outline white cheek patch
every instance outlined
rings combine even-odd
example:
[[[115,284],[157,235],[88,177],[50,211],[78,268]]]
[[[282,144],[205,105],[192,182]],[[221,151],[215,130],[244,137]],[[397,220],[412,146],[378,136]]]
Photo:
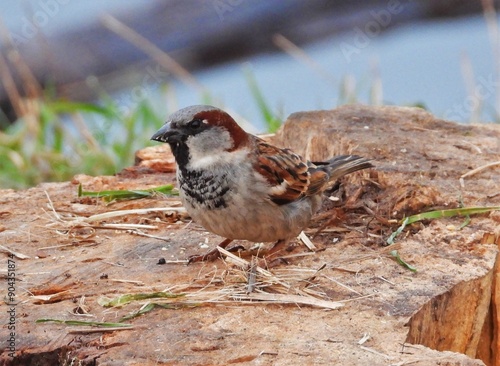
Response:
[[[196,170],[201,169],[206,169],[218,164],[216,163],[225,159],[222,159],[222,153],[218,155],[213,155],[205,156],[198,158],[193,158],[191,162],[189,163],[189,167]]]
[[[191,162],[197,164],[198,161],[205,160],[204,165],[209,165],[217,160],[217,156],[226,152],[232,147],[232,139],[228,131],[220,128],[210,128],[205,131],[188,137],[186,143],[188,147]]]
[[[194,170],[207,169],[211,169],[217,166],[225,166],[236,165],[240,166],[247,158],[247,151],[242,151],[238,150],[230,152],[224,151],[208,154],[193,154],[190,149],[191,159],[187,167]]]

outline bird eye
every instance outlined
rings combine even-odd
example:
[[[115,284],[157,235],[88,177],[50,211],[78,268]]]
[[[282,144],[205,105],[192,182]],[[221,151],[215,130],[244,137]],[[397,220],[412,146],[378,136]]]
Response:
[[[198,119],[196,119],[194,120],[189,123],[189,127],[193,129],[197,129],[201,127],[202,125],[202,121]]]

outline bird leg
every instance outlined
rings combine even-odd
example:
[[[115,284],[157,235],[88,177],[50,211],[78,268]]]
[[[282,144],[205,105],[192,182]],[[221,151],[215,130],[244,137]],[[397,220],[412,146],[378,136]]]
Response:
[[[275,266],[281,263],[288,263],[285,259],[279,257],[287,252],[291,250],[287,245],[289,242],[289,240],[278,240],[264,256],[258,261],[257,265],[263,268],[270,268]],[[221,255],[217,248],[214,249],[204,254],[200,255],[193,255],[188,258],[188,264],[198,262],[209,261],[213,261],[216,259],[221,257]],[[218,246],[225,249],[233,240],[231,239],[224,239]],[[238,245],[227,250],[231,251],[236,251],[242,248]]]
[[[287,245],[290,241],[287,239],[283,239],[277,241],[273,246],[266,254],[266,255],[257,262],[257,265],[263,268],[270,268],[275,266],[281,263],[288,263],[285,258],[280,258],[280,255],[283,255],[285,251],[287,252],[291,250]]]
[[[222,257],[216,246],[216,248],[202,255],[193,255],[188,257],[188,264],[205,261],[213,261],[216,259]],[[225,249],[233,240],[231,239],[225,239],[225,240],[221,242],[218,246]]]

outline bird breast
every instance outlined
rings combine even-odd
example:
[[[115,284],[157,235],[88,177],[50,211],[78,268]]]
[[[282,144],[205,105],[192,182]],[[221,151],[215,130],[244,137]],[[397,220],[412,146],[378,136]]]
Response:
[[[270,187],[263,177],[254,171],[249,163],[241,162],[240,164],[212,169],[195,170],[179,169],[177,175],[182,200],[186,209],[196,223],[200,224],[213,233],[231,239],[240,239],[258,242],[268,242],[292,238],[298,235],[308,224],[316,206],[316,198],[306,197],[300,200],[283,205],[279,205],[271,201],[268,196]]]

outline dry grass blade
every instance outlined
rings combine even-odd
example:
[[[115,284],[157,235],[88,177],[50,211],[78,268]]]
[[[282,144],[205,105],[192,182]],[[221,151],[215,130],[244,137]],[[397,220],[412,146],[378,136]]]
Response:
[[[0,245],[0,251],[6,252],[13,255],[17,258],[20,259],[27,259],[31,258],[29,256],[12,250],[2,245]]]
[[[252,264],[246,260],[242,258],[238,257],[232,253],[218,246],[217,248],[220,253],[225,256],[227,261],[246,271],[248,269],[254,267],[254,271],[262,276],[267,283],[279,284],[289,290],[293,288],[287,283],[282,281],[277,277],[267,270],[266,270],[261,267],[256,265],[252,266]]]
[[[367,342],[367,341],[371,339],[371,337],[369,333],[364,333],[363,337],[357,342],[359,344],[357,345],[362,345]]]
[[[317,248],[313,243],[307,236],[304,232],[303,230],[299,235],[298,237],[310,251],[314,251],[313,252],[317,250]]]
[[[64,299],[73,291],[69,290],[66,290],[57,293],[46,295],[35,295],[31,296],[31,299],[35,301],[34,302],[38,304],[41,303],[41,304],[46,303],[50,303]]]
[[[360,346],[360,348],[366,351],[380,356],[388,360],[390,360],[395,359],[392,357],[377,351],[371,348],[364,346]]]
[[[112,229],[121,230],[127,230],[134,231],[134,229],[158,229],[158,227],[153,225],[139,224],[103,224],[99,226],[94,226],[94,228]]]
[[[112,299],[106,298],[101,298],[97,300],[101,306],[114,308],[133,303],[142,305],[140,309],[131,313],[122,319],[129,319],[146,313],[156,307],[168,309],[183,309],[202,306],[211,306],[215,304],[238,305],[254,305],[274,303],[309,306],[332,310],[343,306],[342,302],[332,301],[323,293],[303,286],[304,281],[309,281],[309,284],[326,265],[319,269],[289,268],[274,274],[227,251],[222,248],[218,247],[219,252],[226,257],[226,263],[234,264],[222,270],[215,268],[204,274],[200,273],[197,281],[189,284],[175,286],[161,292],[132,294],[125,294]]]
[[[254,293],[243,295],[236,295],[233,297],[237,300],[247,300],[254,301],[252,300],[262,301],[285,304],[300,304],[335,310],[340,308],[344,306],[344,304],[337,302],[326,300],[318,299],[314,297],[310,296],[306,296],[283,294],[276,294],[260,292],[261,293]]]
[[[304,51],[281,34],[275,34],[273,37],[273,41],[275,45],[294,58],[300,62],[301,62],[315,71],[321,76],[323,80],[327,80],[333,85],[337,85],[335,78],[329,71],[324,68],[317,62],[313,59]]]
[[[471,115],[469,119],[472,122],[479,122],[481,113],[482,105],[482,98],[475,92],[477,83],[475,79],[474,72],[471,61],[467,53],[464,50],[461,57],[461,63],[460,63],[465,84],[468,96],[472,101],[471,105],[473,106],[470,111]]]
[[[32,99],[36,99],[42,95],[42,89],[37,79],[27,64],[22,57],[15,45],[13,44],[11,35],[9,31],[4,26],[3,22],[0,22],[0,36],[2,39],[3,43],[7,45],[7,56],[12,65],[16,68],[18,73],[22,80],[22,85],[25,90],[27,96]]]
[[[99,214],[84,218],[80,220],[88,223],[90,222],[99,221],[111,218],[129,215],[133,214],[142,215],[148,214],[156,212],[179,212],[183,213],[186,212],[185,207],[169,207],[165,208],[156,208],[140,209],[136,209],[113,211]]]
[[[347,303],[357,301],[364,299],[373,297],[378,296],[380,295],[376,293],[372,293],[372,294],[365,295],[354,298],[338,301],[341,303]]]
[[[132,280],[119,279],[115,279],[111,278],[109,281],[121,283],[128,283],[140,286],[144,286],[146,284],[142,281]]]
[[[203,86],[196,80],[192,74],[166,53],[148,40],[126,25],[110,15],[106,15],[102,17],[102,23],[110,30],[123,38],[141,50],[154,60],[164,67],[178,78],[182,82],[198,91],[203,92],[204,90]]]
[[[154,239],[161,240],[166,242],[170,242],[170,239],[163,237],[158,236],[145,233],[137,229],[133,229],[135,230],[127,230],[127,232],[134,235],[146,237]]]
[[[112,218],[130,215],[143,215],[158,212],[177,212],[182,213],[186,212],[185,207],[168,207],[156,208],[138,209],[120,210],[107,212],[86,217],[80,216],[76,216],[69,218],[63,218],[56,210],[47,192],[45,191],[48,201],[48,206],[54,217],[58,222],[67,224],[69,226],[87,224],[93,222],[106,220]],[[95,228],[104,228],[128,230],[133,229],[146,229],[157,228],[156,226],[139,224],[111,224],[105,224]]]
[[[62,217],[58,214],[49,195],[47,191],[44,191],[45,194],[47,198],[48,202],[48,206],[49,208],[52,212],[57,221],[63,221]]]
[[[68,334],[89,334],[94,333],[111,332],[129,330],[141,328],[146,328],[144,327],[132,326],[129,326],[125,327],[113,327],[94,329],[76,329],[68,331]]]
[[[500,60],[500,48],[499,41],[500,35],[498,22],[496,9],[494,0],[481,0],[483,8],[483,12],[485,20],[487,25],[490,38],[491,47],[493,52],[493,60]],[[498,115],[500,108],[500,95],[498,83],[500,76],[500,63],[496,61],[495,76],[495,85],[496,103],[495,108]]]
[[[306,278],[297,275],[296,273],[285,277],[272,273],[258,266],[238,257],[222,248],[218,247],[218,250],[225,256],[227,261],[232,263],[245,270],[244,275],[248,276],[247,268],[250,268],[250,275],[254,274],[255,276],[260,275],[257,279],[248,278],[247,283],[246,291],[241,291],[241,295],[229,294],[232,298],[236,298],[240,300],[247,299],[246,296],[251,292],[255,294],[254,290],[258,288],[272,288],[273,291],[282,293],[273,295],[282,295],[286,297],[276,297],[272,300],[271,297],[264,299],[265,295],[260,295],[264,292],[260,292],[255,296],[260,296],[259,300],[266,301],[281,301],[284,303],[298,303],[306,305],[316,306],[330,308],[334,308],[338,305],[330,300],[318,299],[322,295],[303,287],[303,281],[310,282],[312,277],[308,274]],[[326,266],[324,266],[319,270],[314,271],[315,275]],[[303,273],[303,269],[299,269],[298,272]]]
[[[253,262],[252,265],[249,271],[248,278],[247,293],[250,293],[254,291],[256,286],[256,266]]]
[[[18,90],[7,63],[5,59],[0,52],[0,80],[1,80],[11,104],[15,112],[16,116],[23,116],[23,108],[22,99]]]
[[[350,272],[351,271],[341,268],[341,265],[344,265],[371,259],[382,256],[390,255],[390,252],[394,250],[399,250],[401,247],[401,243],[396,243],[382,248],[369,254],[364,254],[354,257],[350,256],[347,258],[338,260],[337,262],[327,266],[326,268],[337,269]]]
[[[343,288],[360,296],[363,296],[363,294],[344,284],[338,281],[333,278],[328,276],[325,276],[323,277],[333,282],[339,286]]]
[[[465,187],[464,177],[465,178],[466,178],[474,175],[484,170],[492,168],[498,166],[500,166],[500,161],[495,162],[489,163],[474,169],[462,175],[459,180],[462,187],[462,188]]]

